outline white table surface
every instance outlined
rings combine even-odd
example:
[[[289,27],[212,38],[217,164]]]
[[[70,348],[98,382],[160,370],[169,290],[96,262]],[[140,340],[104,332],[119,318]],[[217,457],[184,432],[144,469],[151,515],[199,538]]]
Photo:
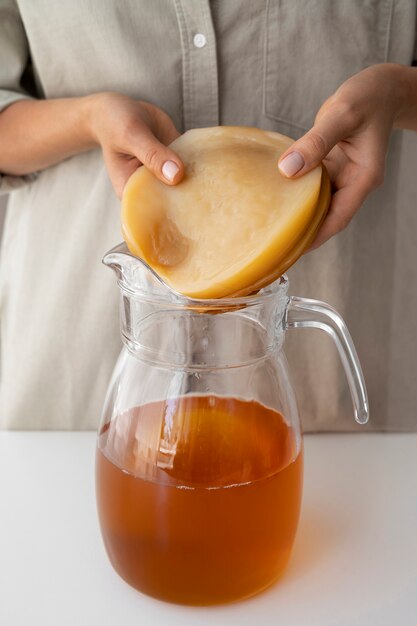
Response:
[[[101,540],[95,508],[94,479],[95,433],[23,432],[0,432],[0,625],[5,626],[178,626],[233,625],[256,626],[282,625],[289,626],[417,626],[417,434],[310,435],[306,437],[305,487],[301,522],[291,562],[284,578],[269,590],[247,601],[213,608],[182,607],[157,601],[138,593],[117,576],[109,564]]]

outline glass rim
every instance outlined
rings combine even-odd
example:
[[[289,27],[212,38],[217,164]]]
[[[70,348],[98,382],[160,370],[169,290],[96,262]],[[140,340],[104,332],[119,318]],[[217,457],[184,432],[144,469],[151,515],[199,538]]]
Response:
[[[167,291],[166,295],[159,293],[152,293],[141,287],[135,289],[122,278],[118,279],[118,284],[123,293],[130,297],[151,303],[167,305],[180,308],[210,308],[214,309],[235,308],[241,308],[261,304],[266,301],[281,296],[286,296],[289,284],[289,279],[285,273],[273,282],[265,287],[254,293],[246,296],[228,296],[221,298],[211,298],[205,299],[193,298]]]

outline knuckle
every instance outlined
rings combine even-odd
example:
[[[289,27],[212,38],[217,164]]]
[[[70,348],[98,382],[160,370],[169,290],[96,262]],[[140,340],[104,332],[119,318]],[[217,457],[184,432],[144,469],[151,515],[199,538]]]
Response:
[[[143,163],[150,169],[155,170],[159,166],[160,160],[159,151],[157,147],[150,147],[145,150],[143,157]]]
[[[313,131],[306,137],[308,149],[310,153],[316,156],[324,157],[328,153],[327,147],[327,143],[324,138],[320,133]]]
[[[355,103],[351,101],[345,100],[338,100],[334,105],[334,111],[337,116],[341,119],[344,127],[346,128],[353,129],[357,127],[361,124],[361,112],[359,106]]]
[[[137,121],[134,117],[129,117],[125,119],[121,129],[121,139],[124,144],[129,146],[133,143],[140,133],[140,128]]]

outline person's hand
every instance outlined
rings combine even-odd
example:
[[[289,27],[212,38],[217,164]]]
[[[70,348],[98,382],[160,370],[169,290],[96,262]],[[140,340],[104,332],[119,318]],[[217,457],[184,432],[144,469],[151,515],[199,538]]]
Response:
[[[168,185],[176,185],[184,177],[184,165],[176,153],[166,146],[180,135],[169,116],[156,106],[115,93],[101,93],[91,97],[90,131],[95,142],[101,146],[105,163],[113,186],[118,197],[121,197],[125,185],[129,177],[141,165],[145,165],[155,176]]]
[[[347,226],[370,192],[380,185],[384,178],[384,168],[389,136],[395,120],[401,111],[402,95],[397,70],[400,66],[389,64],[381,64],[363,70],[346,81],[322,106],[317,114],[313,128],[292,145],[281,157],[278,165],[281,172],[287,177],[296,178],[303,175],[323,161],[329,173],[332,182],[333,192],[329,212],[311,248],[316,248]]]

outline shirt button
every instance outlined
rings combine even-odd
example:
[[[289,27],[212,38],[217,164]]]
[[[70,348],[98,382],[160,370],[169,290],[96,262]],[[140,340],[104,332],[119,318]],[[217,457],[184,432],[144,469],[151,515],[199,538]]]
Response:
[[[206,38],[202,33],[198,33],[194,36],[193,41],[195,47],[199,48],[203,48],[206,44]]]

